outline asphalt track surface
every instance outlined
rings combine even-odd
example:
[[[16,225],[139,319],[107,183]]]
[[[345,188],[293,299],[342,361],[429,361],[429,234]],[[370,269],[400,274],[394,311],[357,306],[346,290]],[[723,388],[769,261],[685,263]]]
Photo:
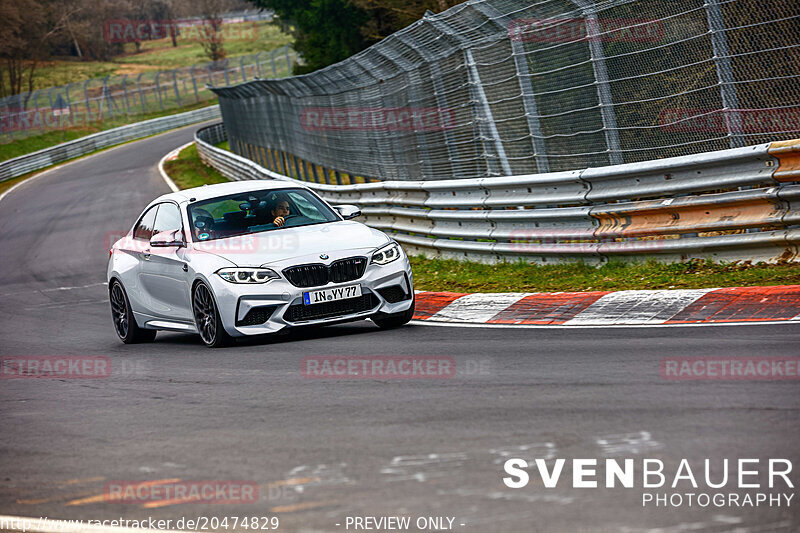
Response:
[[[149,200],[168,190],[155,168],[162,154],[192,139],[194,126],[130,144],[66,165],[16,189],[0,203],[0,352],[3,356],[93,355],[110,357],[113,371],[108,379],[13,379],[0,381],[0,514],[90,519],[217,516],[280,516],[280,531],[345,531],[346,516],[455,516],[454,531],[496,532],[664,531],[800,531],[797,497],[791,507],[643,507],[641,481],[632,489],[572,489],[569,462],[557,488],[545,489],[536,474],[523,490],[503,486],[503,458],[659,458],[673,469],[686,457],[701,477],[703,459],[785,458],[800,466],[800,391],[798,381],[666,382],[658,373],[661,358],[676,356],[800,356],[800,324],[705,327],[578,329],[451,328],[416,325],[383,332],[366,322],[298,332],[282,338],[250,341],[225,350],[209,350],[192,334],[160,333],[154,344],[125,346],[114,335],[104,281],[109,235],[124,232]],[[102,495],[108,480],[251,480],[260,486],[258,502],[251,504],[160,503],[156,506],[104,502]],[[302,358],[309,355],[412,356],[453,357],[458,372],[448,379],[378,380],[306,379],[300,372]],[[656,493],[704,492],[684,485],[651,490]],[[764,488],[754,492],[795,492],[789,488]]]

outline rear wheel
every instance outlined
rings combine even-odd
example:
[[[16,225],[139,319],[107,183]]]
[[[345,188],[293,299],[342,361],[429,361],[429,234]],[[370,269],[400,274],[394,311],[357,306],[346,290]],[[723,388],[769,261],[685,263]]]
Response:
[[[413,316],[415,308],[415,303],[412,299],[412,304],[408,310],[397,313],[389,314],[380,314],[372,317],[372,321],[381,329],[391,329],[399,327],[409,322]]]
[[[129,344],[147,342],[152,342],[156,336],[156,330],[144,329],[138,326],[133,315],[128,299],[123,287],[119,281],[114,281],[110,290],[110,299],[112,311],[112,317],[116,333],[124,343]]]
[[[210,290],[205,284],[201,282],[195,288],[193,294],[193,309],[196,326],[201,338],[206,345],[210,347],[222,347],[231,344],[232,339],[224,330],[217,306]]]

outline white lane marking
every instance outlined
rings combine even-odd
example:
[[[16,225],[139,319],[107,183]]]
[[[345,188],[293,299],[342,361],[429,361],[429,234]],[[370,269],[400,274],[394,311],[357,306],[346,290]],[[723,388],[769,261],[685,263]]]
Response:
[[[605,295],[564,324],[567,325],[637,324],[660,323],[664,322],[713,289],[694,289],[690,290],[641,290],[617,291]]]
[[[27,517],[4,515],[0,515],[0,525],[4,531],[23,531],[37,533],[140,533],[144,531],[157,531],[161,533],[179,533],[175,530],[154,530],[142,528],[106,526],[93,524],[79,523],[75,520],[59,520],[42,517]],[[131,521],[142,522],[133,519]]]
[[[98,283],[94,283],[81,286],[68,286],[52,288],[45,289],[41,289],[40,292],[62,291],[71,290],[83,289],[91,287],[100,286],[105,286],[108,284],[104,282],[100,282]]]
[[[178,192],[180,189],[168,175],[164,169],[164,165],[165,161],[173,159],[184,149],[195,143],[192,141],[181,146],[171,151],[161,158],[158,164],[158,169],[161,176],[172,192]]]
[[[485,322],[529,294],[530,293],[474,293],[460,297],[427,319],[429,321],[445,321],[479,323]]]
[[[637,328],[655,328],[670,327],[674,328],[687,327],[741,326],[775,325],[788,324],[797,325],[799,321],[787,320],[733,322],[696,323],[650,324],[625,324],[621,323],[615,324],[592,325],[540,324],[484,324],[453,322],[431,322],[429,318],[424,320],[413,320],[408,323],[417,326],[451,327],[472,328],[501,328],[516,329],[520,328],[539,329],[614,329]]]
[[[82,300],[76,300],[68,302],[61,303],[57,303],[39,304],[31,306],[24,308],[25,311],[32,311],[44,309],[53,309],[67,307],[74,305],[94,304],[99,303],[107,303],[110,301],[107,299],[98,300],[94,299],[84,299]]]
[[[647,451],[661,448],[662,444],[652,438],[650,433],[646,431],[640,431],[632,433],[612,434],[603,435],[595,437],[596,442],[600,447],[605,455],[630,454],[641,454]]]

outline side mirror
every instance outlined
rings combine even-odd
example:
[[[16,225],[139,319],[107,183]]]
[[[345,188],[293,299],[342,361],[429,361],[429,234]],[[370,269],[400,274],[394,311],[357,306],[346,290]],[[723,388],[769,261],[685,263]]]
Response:
[[[359,207],[354,205],[337,205],[332,207],[345,219],[352,219],[361,216],[361,211]]]
[[[154,234],[150,240],[150,247],[171,247],[175,246],[180,247],[186,246],[181,230],[173,230],[171,231],[165,231]]]

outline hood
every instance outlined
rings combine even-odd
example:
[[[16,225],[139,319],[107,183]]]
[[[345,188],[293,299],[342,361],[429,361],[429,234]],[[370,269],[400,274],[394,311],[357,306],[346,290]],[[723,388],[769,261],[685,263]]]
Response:
[[[284,263],[298,264],[316,262],[321,262],[320,255],[325,254],[329,256],[325,262],[355,255],[363,255],[391,241],[384,233],[358,222],[348,220],[293,228],[287,228],[204,242],[193,243],[194,248],[223,257],[238,266],[285,266]]]

